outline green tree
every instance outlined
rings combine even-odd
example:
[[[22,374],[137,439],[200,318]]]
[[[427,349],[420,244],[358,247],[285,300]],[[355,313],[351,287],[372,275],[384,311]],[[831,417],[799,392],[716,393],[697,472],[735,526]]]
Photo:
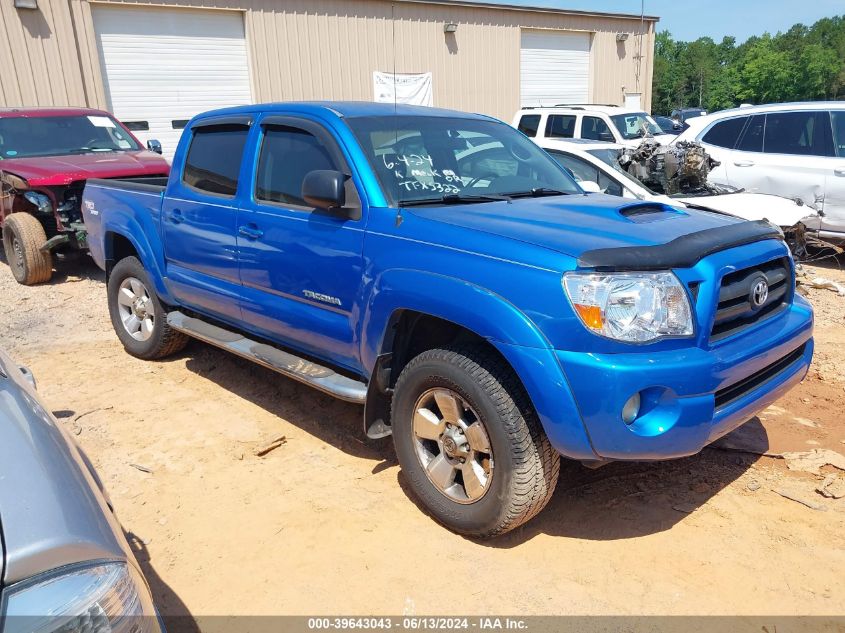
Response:
[[[656,35],[653,89],[654,111],[668,112],[677,107],[701,105],[709,110],[725,109],[745,102],[760,103],[796,100],[845,99],[845,15],[818,20],[812,27],[797,23],[787,31],[773,36],[767,33],[749,38],[738,45],[734,37],[725,37],[717,44],[707,36],[691,42],[675,41],[667,30]]]

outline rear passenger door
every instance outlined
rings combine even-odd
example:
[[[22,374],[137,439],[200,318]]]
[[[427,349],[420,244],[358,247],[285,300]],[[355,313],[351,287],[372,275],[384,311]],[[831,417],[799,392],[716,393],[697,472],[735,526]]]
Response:
[[[256,131],[258,152],[238,219],[238,240],[243,318],[248,328],[284,345],[353,370],[358,368],[358,355],[354,340],[357,299],[363,282],[363,256],[364,220],[359,197],[351,178],[347,183],[347,208],[358,209],[358,220],[342,214],[314,209],[301,198],[303,180],[312,170],[336,170],[351,175],[347,161],[332,135],[317,122],[299,117],[269,116],[262,119]]]
[[[181,178],[172,180],[162,204],[162,222],[168,284],[179,303],[208,314],[230,320],[240,320],[238,255],[236,245],[238,202],[237,196],[244,149],[251,124],[250,117],[238,116],[203,120],[189,129],[190,138],[184,151],[178,153],[173,169]]]

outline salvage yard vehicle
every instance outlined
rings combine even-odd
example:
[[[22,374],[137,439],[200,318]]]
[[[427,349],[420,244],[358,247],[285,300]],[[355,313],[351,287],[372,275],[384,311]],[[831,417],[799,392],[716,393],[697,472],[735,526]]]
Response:
[[[195,116],[183,133],[166,187],[104,179],[88,181],[83,207],[93,259],[107,272],[107,303],[116,334],[130,355],[155,360],[180,351],[193,336],[345,400],[364,405],[364,427],[370,438],[391,436],[410,490],[436,519],[458,533],[487,537],[510,531],[535,516],[549,501],[559,476],[560,454],[594,466],[616,460],[657,460],[692,455],[772,403],[805,376],[813,353],[812,308],[794,289],[794,263],[777,227],[718,214],[585,193],[557,162],[512,127],[484,116],[421,107],[368,103],[300,103],[245,106]]]
[[[793,232],[803,236],[803,228],[796,225],[815,222],[817,212],[793,200],[773,195],[749,193],[729,186],[717,187],[706,183],[709,166],[698,166],[701,182],[689,182],[684,186],[671,187],[665,182],[667,170],[672,178],[683,171],[676,166],[666,169],[665,160],[656,162],[655,169],[662,170],[658,175],[648,174],[648,180],[655,181],[658,191],[652,190],[622,165],[631,161],[631,157],[652,150],[648,147],[638,150],[631,150],[617,144],[572,140],[565,141],[544,139],[537,142],[555,159],[574,174],[579,183],[594,183],[599,192],[634,199],[659,202],[684,208],[689,207],[726,213],[748,220],[769,220],[787,233]],[[669,150],[684,147],[670,145]]]
[[[163,631],[150,591],[109,502],[105,490],[90,461],[38,399],[31,374],[13,363],[0,349],[0,537],[0,629],[5,633],[48,633],[62,631],[111,631],[117,633],[159,633]]]
[[[86,234],[80,207],[85,179],[142,176],[166,177],[170,166],[160,154],[162,149],[153,141],[150,145],[152,151],[144,149],[130,131],[105,111],[79,108],[0,109],[0,222],[6,259],[18,283],[29,285],[48,281],[53,273],[53,253],[63,254],[87,249]]]
[[[577,138],[605,142],[615,142],[630,147],[637,147],[645,137],[653,138],[660,143],[667,143],[675,138],[675,134],[666,134],[651,116],[644,112],[611,105],[575,104],[563,104],[552,107],[527,107],[519,111],[514,118],[513,126],[530,138],[537,140]]]
[[[702,144],[708,153],[722,164],[710,173],[710,182],[744,188],[751,192],[769,193],[801,200],[820,214],[814,225],[807,227],[818,231],[819,238],[840,242],[845,240],[845,102],[804,102],[740,107],[689,120],[690,127],[677,138],[681,141],[696,141]]]

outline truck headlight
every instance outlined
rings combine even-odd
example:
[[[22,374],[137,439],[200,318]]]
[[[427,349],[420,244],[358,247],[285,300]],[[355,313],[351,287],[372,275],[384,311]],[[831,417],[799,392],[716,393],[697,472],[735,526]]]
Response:
[[[672,272],[643,273],[591,273],[569,272],[564,275],[563,284],[566,293],[582,323],[592,332],[609,338],[627,342],[648,342],[662,337],[691,336],[694,332],[691,309],[686,290]]]
[[[158,617],[143,579],[134,568],[124,563],[103,563],[92,565],[67,567],[22,583],[20,587],[13,585],[4,589],[2,611],[2,633],[63,633],[67,631],[95,631],[105,633],[161,633]]]

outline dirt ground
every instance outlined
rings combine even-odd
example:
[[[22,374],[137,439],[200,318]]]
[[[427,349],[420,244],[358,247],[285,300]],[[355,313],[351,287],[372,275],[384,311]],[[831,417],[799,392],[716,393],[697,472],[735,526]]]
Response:
[[[536,520],[499,540],[479,542],[454,535],[431,520],[410,498],[389,441],[371,443],[362,436],[361,409],[332,399],[250,363],[196,342],[175,358],[149,364],[126,355],[114,334],[107,313],[103,275],[86,259],[62,266],[52,284],[30,288],[15,284],[5,264],[0,265],[0,345],[33,370],[43,398],[89,454],[107,486],[121,522],[135,544],[161,610],[164,614],[442,614],[733,614],[768,615],[845,613],[845,499],[828,499],[815,491],[825,474],[845,474],[827,465],[820,476],[788,469],[785,459],[713,447],[692,458],[658,464],[616,464],[593,471],[568,462],[552,502]],[[807,380],[729,440],[756,442],[760,452],[804,451],[820,447],[845,452],[845,299],[827,290],[809,290],[817,315],[816,360]],[[260,458],[252,451],[282,435],[287,443]],[[815,266],[816,273],[845,282],[836,263]],[[815,509],[775,493],[775,488],[809,502]]]

